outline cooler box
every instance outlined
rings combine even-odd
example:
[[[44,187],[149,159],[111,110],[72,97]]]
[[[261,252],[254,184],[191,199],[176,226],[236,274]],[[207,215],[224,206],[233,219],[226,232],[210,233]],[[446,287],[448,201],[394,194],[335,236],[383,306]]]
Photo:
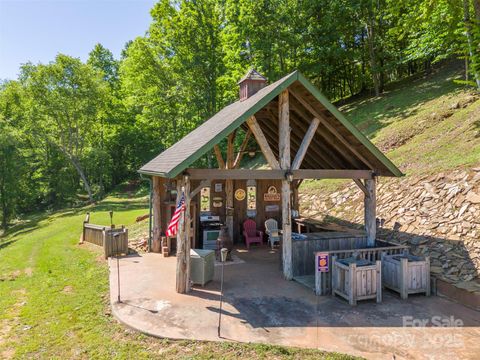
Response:
[[[211,250],[195,249],[190,249],[190,278],[193,283],[203,286],[210,281],[213,280],[214,273],[215,255],[215,251]]]

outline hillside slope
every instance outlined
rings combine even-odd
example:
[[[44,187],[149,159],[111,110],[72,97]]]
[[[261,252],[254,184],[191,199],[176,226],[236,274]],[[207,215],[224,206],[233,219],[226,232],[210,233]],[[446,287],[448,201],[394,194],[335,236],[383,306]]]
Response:
[[[480,270],[480,100],[478,95],[453,81],[461,77],[461,70],[454,64],[449,64],[429,77],[401,83],[379,98],[366,98],[346,104],[340,109],[407,175],[403,178],[379,178],[377,201],[377,217],[384,223],[379,235],[387,239],[411,245],[414,253],[432,256],[432,271],[438,278],[458,284],[478,278]],[[360,227],[363,223],[363,194],[352,181],[305,181],[300,188],[301,214],[327,221],[342,222],[347,226]]]

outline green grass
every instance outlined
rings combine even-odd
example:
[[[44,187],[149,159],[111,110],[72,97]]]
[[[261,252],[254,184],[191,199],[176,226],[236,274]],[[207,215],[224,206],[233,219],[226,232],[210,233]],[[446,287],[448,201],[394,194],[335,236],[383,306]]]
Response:
[[[471,89],[454,81],[462,79],[463,69],[460,63],[450,63],[437,70],[431,76],[405,80],[400,83],[390,85],[390,89],[378,97],[367,97],[355,100],[343,105],[340,109],[348,118],[408,176],[416,176],[474,166],[480,164],[480,96]],[[313,192],[320,191],[331,192],[343,187],[346,182],[324,180],[320,181],[303,182],[301,190],[305,192]]]
[[[146,198],[109,198],[95,206],[43,215],[35,215],[10,230],[0,241],[0,358],[55,358],[59,359],[76,358],[84,359],[103,358],[133,359],[150,358],[243,359],[301,359],[307,358],[347,359],[345,355],[331,354],[318,351],[257,344],[225,343],[163,340],[151,338],[127,329],[115,321],[110,314],[108,299],[108,270],[99,250],[92,246],[78,245],[83,220],[87,211],[91,211],[91,223],[110,224],[108,211],[113,208],[115,224],[132,225],[137,217],[148,212]]]

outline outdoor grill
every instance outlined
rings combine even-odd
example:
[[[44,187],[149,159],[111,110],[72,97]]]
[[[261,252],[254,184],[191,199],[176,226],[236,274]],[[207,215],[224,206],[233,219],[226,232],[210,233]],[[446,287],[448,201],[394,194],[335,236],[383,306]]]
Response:
[[[220,222],[220,217],[211,215],[200,215],[200,229],[202,236],[202,245],[201,245],[203,249],[213,250],[217,250],[217,240],[219,236],[221,228],[224,224]]]

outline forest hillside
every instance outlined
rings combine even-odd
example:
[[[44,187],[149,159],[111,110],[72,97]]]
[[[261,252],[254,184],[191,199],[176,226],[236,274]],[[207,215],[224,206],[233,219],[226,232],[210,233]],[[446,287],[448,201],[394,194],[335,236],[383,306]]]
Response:
[[[454,81],[460,76],[458,64],[448,63],[430,75],[392,85],[381,97],[364,97],[344,104],[341,108],[347,115],[406,175],[402,178],[380,178],[377,197],[377,216],[381,225],[380,236],[386,239],[408,244],[414,253],[431,256],[432,273],[441,279],[480,294],[480,285],[475,280],[480,272],[480,244],[478,240],[480,233],[480,98],[478,94],[457,85]],[[363,223],[363,193],[352,181],[305,181],[300,188],[302,215],[353,227],[361,227]]]

